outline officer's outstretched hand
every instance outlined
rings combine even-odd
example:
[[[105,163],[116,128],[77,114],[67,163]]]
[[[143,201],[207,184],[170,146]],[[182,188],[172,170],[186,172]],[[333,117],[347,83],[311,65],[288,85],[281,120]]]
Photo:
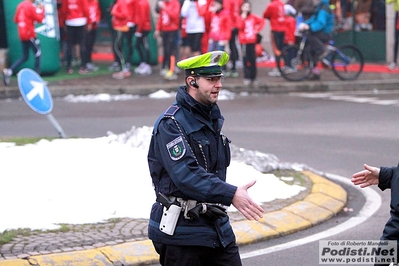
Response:
[[[237,188],[236,192],[232,200],[232,203],[235,208],[243,214],[246,219],[250,220],[258,220],[263,217],[264,212],[263,208],[253,201],[249,195],[247,190],[251,187],[256,183],[256,180],[253,181],[247,184]]]

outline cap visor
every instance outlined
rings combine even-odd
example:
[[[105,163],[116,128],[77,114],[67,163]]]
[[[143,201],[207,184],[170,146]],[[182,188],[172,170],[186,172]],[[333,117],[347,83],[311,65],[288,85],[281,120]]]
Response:
[[[224,77],[224,74],[222,73],[215,73],[213,74],[199,74],[196,76],[203,77]]]

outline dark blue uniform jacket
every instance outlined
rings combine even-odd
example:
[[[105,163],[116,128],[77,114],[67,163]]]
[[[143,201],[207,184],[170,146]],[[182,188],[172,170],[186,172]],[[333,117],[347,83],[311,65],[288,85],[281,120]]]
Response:
[[[237,187],[226,183],[226,169],[230,162],[230,154],[229,141],[221,132],[224,120],[217,105],[205,106],[194,100],[187,92],[185,87],[180,87],[177,93],[176,101],[158,120],[155,124],[148,155],[149,168],[156,195],[159,191],[166,195],[195,200],[199,202],[218,203],[230,206]],[[151,240],[164,244],[179,245],[190,245],[212,247],[225,246],[234,241],[235,237],[228,217],[220,218],[215,221],[208,220],[202,215],[197,220],[186,220],[181,213],[173,236],[167,235],[159,230],[159,225],[164,207],[155,201],[151,211],[148,233]]]

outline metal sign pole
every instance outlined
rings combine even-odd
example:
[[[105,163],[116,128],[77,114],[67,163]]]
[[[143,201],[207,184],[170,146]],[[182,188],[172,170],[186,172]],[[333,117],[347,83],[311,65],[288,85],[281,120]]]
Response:
[[[61,138],[66,138],[66,136],[63,130],[54,117],[51,113],[50,113],[46,115],[49,120],[52,124],[59,134]]]

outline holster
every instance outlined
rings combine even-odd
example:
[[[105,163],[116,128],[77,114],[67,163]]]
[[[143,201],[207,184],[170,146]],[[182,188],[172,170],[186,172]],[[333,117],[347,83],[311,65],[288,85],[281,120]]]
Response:
[[[172,204],[168,209],[164,206],[163,211],[162,220],[161,218],[159,229],[166,234],[171,235],[173,235],[175,230],[178,219],[181,212],[182,207],[174,204]]]

